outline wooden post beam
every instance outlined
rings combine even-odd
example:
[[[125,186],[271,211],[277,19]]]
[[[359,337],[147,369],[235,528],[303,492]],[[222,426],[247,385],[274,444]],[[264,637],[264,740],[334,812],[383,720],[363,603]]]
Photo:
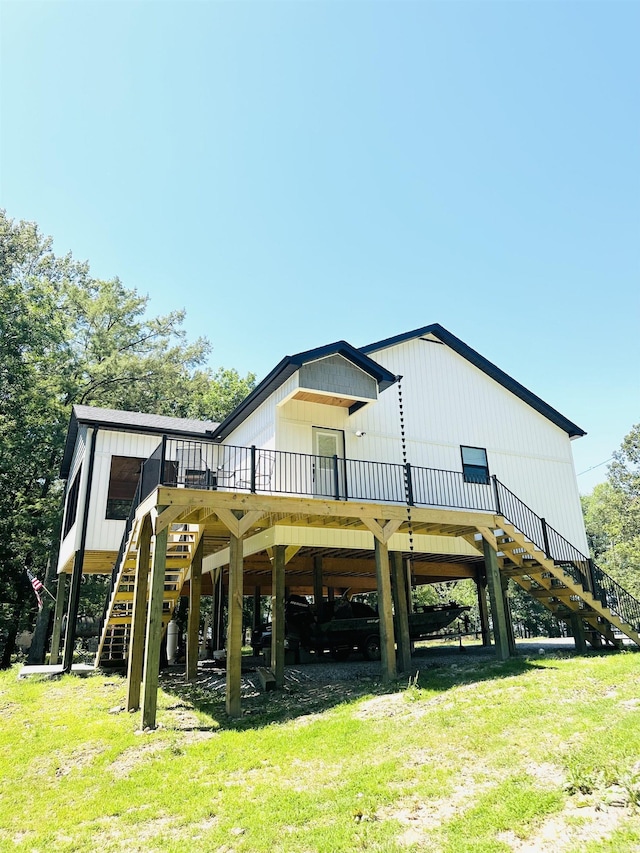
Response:
[[[505,614],[506,618],[507,635],[510,654],[516,656],[516,650],[515,637],[508,595],[508,590],[509,578],[501,574],[501,582]]]
[[[586,639],[582,614],[578,611],[571,614],[570,621],[571,630],[574,638],[576,651],[580,654],[586,654],[587,648]]]
[[[139,710],[143,668],[144,648],[147,617],[147,595],[148,589],[152,524],[151,519],[148,514],[142,521],[137,548],[135,582],[132,610],[132,622],[130,631],[128,661],[126,707],[129,712]]]
[[[214,510],[219,519],[237,539],[242,539],[249,530],[251,526],[265,516],[266,513],[258,510],[251,510],[237,516],[230,509],[218,507]]]
[[[389,563],[389,554],[387,545],[375,536],[374,541],[376,573],[378,596],[378,608],[380,620],[380,639],[382,674],[383,681],[392,681],[396,676],[395,645]]]
[[[392,587],[395,617],[395,622],[397,629],[398,661],[398,669],[403,672],[408,672],[411,668],[411,643],[410,639],[406,589],[406,575],[401,552],[391,552],[390,557],[392,576]]]
[[[66,591],[66,581],[67,575],[64,573],[57,575],[57,584],[53,626],[49,662],[51,664],[59,664],[60,642],[60,638]]]
[[[259,630],[262,623],[261,604],[261,588],[259,584],[254,587],[254,597],[253,620],[253,630]]]
[[[202,568],[204,537],[201,535],[192,561],[190,577],[188,623],[187,628],[186,681],[194,681],[197,677],[199,650],[200,608],[201,600],[202,578]]]
[[[489,626],[489,615],[486,594],[486,580],[479,570],[476,576],[477,593],[482,643],[483,647],[487,647],[491,645],[490,631]]]
[[[501,580],[496,551],[491,546],[487,539],[483,538],[483,549],[488,587],[490,597],[494,636],[497,657],[501,660],[507,660],[510,655],[507,619]]]
[[[387,521],[383,520],[377,520],[373,518],[363,517],[362,522],[373,534],[376,540],[386,545],[391,537],[396,533],[403,523],[403,519],[392,519]]]
[[[78,614],[82,576],[83,549],[76,551],[70,585],[67,612],[67,622],[66,626],[63,653],[63,668],[66,673],[70,673],[72,668],[77,616]]]
[[[412,563],[411,559],[405,559],[405,571],[406,593],[408,612],[413,613],[412,584]]]
[[[319,616],[321,611],[323,600],[323,564],[321,556],[315,556],[313,559],[313,579],[314,603],[317,615]]]
[[[231,533],[230,538],[230,551],[228,601],[227,655],[226,664],[226,710],[229,717],[238,718],[241,714],[241,672],[243,600],[243,551],[241,538]]]
[[[282,689],[284,685],[285,626],[285,608],[284,604],[285,592],[285,557],[286,547],[282,545],[276,545],[273,550],[272,611],[271,669],[275,677],[276,689]]]
[[[156,716],[160,658],[160,650],[162,639],[162,617],[167,544],[168,540],[168,528],[165,527],[155,538],[150,583],[144,656],[144,664],[142,708],[142,728],[155,728]]]

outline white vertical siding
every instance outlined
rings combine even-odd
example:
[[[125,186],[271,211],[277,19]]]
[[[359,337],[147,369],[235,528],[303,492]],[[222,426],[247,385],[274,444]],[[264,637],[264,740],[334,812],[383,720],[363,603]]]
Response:
[[[586,554],[587,547],[570,442],[565,432],[444,344],[416,339],[371,354],[374,359],[401,378],[407,458],[413,465],[462,472],[461,445],[486,448],[489,468],[516,495]],[[344,408],[287,399],[297,387],[296,373],[251,415],[226,441],[230,444],[266,447],[300,453],[312,453],[312,426],[319,426],[344,430],[346,456],[351,459],[382,461],[398,464],[402,462],[398,386],[391,386],[377,400],[350,416]]]
[[[288,379],[266,400],[252,413],[227,437],[223,443],[238,446],[247,447],[254,445],[259,448],[276,449],[276,428],[277,412],[279,404],[298,388],[298,376],[297,372]]]
[[[112,456],[125,456],[145,459],[149,457],[161,442],[161,436],[140,435],[135,433],[100,430],[97,437],[92,486],[88,523],[86,549],[91,550],[118,550],[126,521],[105,519]]]
[[[402,386],[408,459],[414,465],[462,471],[460,445],[486,447],[490,472],[495,475],[521,499],[575,545],[586,553],[587,546],[569,437],[565,432],[445,345],[417,339],[371,354],[375,359],[397,375],[402,375]],[[398,389],[390,388],[380,396],[379,403],[352,417],[355,427],[367,431],[363,444],[378,445],[385,440],[392,457],[396,456],[399,443]]]

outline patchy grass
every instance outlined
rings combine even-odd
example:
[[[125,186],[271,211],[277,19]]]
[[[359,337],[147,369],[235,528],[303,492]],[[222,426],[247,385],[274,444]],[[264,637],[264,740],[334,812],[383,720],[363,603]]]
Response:
[[[242,720],[230,722],[224,714],[224,697],[203,679],[193,687],[167,676],[159,699],[158,730],[148,733],[135,732],[140,718],[122,712],[126,685],[119,676],[65,677],[56,682],[17,681],[16,670],[0,674],[0,850],[59,851],[216,851],[222,853],[350,853],[354,851],[400,851],[556,853],[640,851],[640,655],[629,652],[576,657],[567,654],[501,662],[469,656],[426,668],[418,676],[387,689],[370,677],[314,688],[290,682],[282,694],[246,695]]]

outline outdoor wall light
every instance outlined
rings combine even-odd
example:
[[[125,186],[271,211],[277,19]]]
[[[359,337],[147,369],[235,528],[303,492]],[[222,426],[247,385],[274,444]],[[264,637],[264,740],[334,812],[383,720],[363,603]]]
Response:
[[[356,436],[359,437],[364,437],[366,434],[366,432],[359,430],[358,429],[355,433]]]

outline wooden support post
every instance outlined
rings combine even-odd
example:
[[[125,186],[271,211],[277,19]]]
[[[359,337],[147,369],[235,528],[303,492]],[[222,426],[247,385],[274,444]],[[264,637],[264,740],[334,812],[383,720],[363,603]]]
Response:
[[[285,627],[285,608],[284,604],[285,596],[285,545],[276,545],[273,550],[272,585],[272,630],[271,653],[271,666],[275,679],[277,689],[282,689],[284,685]]]
[[[230,550],[228,604],[228,622],[226,652],[226,711],[229,716],[235,718],[241,716],[241,663],[243,632],[243,548],[242,539],[230,533]]]
[[[393,619],[388,546],[375,537],[374,539],[376,572],[378,597],[378,609],[380,620],[380,640],[382,671],[383,682],[393,680],[396,676],[395,645]]]
[[[255,586],[254,591],[253,623],[254,630],[259,630],[262,623],[261,602],[261,586]]]
[[[405,567],[405,574],[406,592],[408,613],[413,613],[414,609],[413,605],[412,590],[412,566],[411,559],[406,559],[404,563]]]
[[[483,548],[488,588],[490,598],[496,654],[500,660],[506,660],[510,656],[507,620],[500,573],[496,553],[487,540],[483,538]]]
[[[128,711],[134,711],[139,709],[142,678],[146,621],[147,623],[147,597],[149,576],[150,550],[152,527],[150,516],[148,514],[143,520],[138,541],[132,620],[129,642],[127,688],[127,699],[126,706]]]
[[[314,602],[316,614],[319,617],[321,613],[323,602],[323,575],[322,556],[315,556],[313,559],[313,580]]]
[[[395,624],[397,629],[398,661],[398,669],[403,672],[408,672],[411,668],[411,643],[410,639],[406,589],[406,575],[401,552],[392,552],[390,557],[392,576],[392,586],[395,617]]]
[[[49,664],[59,664],[60,640],[61,629],[66,592],[66,581],[67,575],[63,573],[57,576],[57,583],[55,607],[49,660]]]
[[[63,668],[65,673],[70,673],[72,668],[76,631],[76,624],[79,606],[80,592],[82,577],[83,550],[78,550],[75,554],[74,564],[71,579],[67,612],[67,620],[64,643],[63,656]]]
[[[333,588],[332,586],[327,588],[327,597],[329,602],[333,602],[335,599],[334,586]]]
[[[515,637],[510,606],[508,596],[508,586],[509,580],[507,577],[501,576],[501,581],[507,629],[507,635],[510,654],[516,656],[516,650]]]
[[[483,647],[487,647],[491,645],[489,622],[489,616],[486,595],[486,580],[479,570],[476,577],[478,604],[482,642]]]
[[[583,619],[580,612],[571,613],[570,622],[571,630],[574,638],[576,651],[580,654],[585,654],[587,651],[586,639]]]
[[[155,536],[149,591],[149,602],[147,614],[146,635],[145,640],[142,709],[141,725],[143,729],[148,728],[155,728],[156,716],[160,658],[160,650],[162,639],[162,624],[164,588],[168,533],[168,526]]]
[[[201,536],[192,561],[191,567],[189,593],[189,605],[187,635],[186,664],[186,681],[194,681],[197,677],[199,649],[200,610],[202,581],[202,564],[204,537]]]
[[[212,586],[212,590],[210,614],[211,634],[211,652],[216,651],[219,647],[219,639],[220,633],[218,615],[221,603],[221,589],[222,567],[220,567],[211,572]]]

